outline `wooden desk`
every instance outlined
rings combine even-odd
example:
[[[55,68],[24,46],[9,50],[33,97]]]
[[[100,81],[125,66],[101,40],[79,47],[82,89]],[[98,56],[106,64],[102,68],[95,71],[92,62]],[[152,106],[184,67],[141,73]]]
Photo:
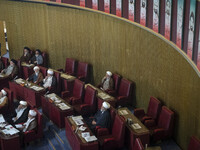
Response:
[[[118,114],[124,118],[126,122],[126,128],[125,135],[126,139],[125,140],[125,144],[130,148],[128,149],[133,149],[133,148],[135,141],[136,138],[140,138],[142,143],[144,144],[142,145],[148,144],[149,146],[150,135],[150,131],[142,124],[138,118],[134,116],[135,115],[131,113],[128,108],[125,107],[123,108],[118,109]],[[127,120],[128,118],[132,119],[133,123],[133,124],[138,123],[141,128],[139,129],[134,129],[132,126],[128,125]],[[125,111],[129,114],[127,114],[121,112]]]
[[[0,132],[1,130],[0,135],[0,140],[1,150],[20,150],[20,139],[19,134],[11,135],[6,135],[1,131],[2,129],[1,127]]]
[[[44,96],[41,96],[42,108],[42,112],[53,122],[60,128],[63,128],[65,125],[65,117],[70,116],[74,114],[73,107],[66,102],[62,99],[56,95],[57,98],[61,100],[61,103],[63,103],[63,102],[71,108],[64,110],[63,110],[58,107],[58,105],[49,98]]]
[[[116,99],[100,89],[90,84],[86,84],[85,87],[90,86],[96,90],[97,90],[98,94],[97,95],[98,105],[98,109],[101,109],[102,104],[104,101],[108,102],[114,109],[116,106],[116,101],[117,103]]]
[[[77,126],[74,122],[71,117],[66,117],[65,120],[66,136],[70,144],[72,149],[75,150],[98,150],[98,141],[88,142],[84,141],[86,140],[81,137],[81,132],[79,129],[76,134],[74,131],[75,128],[76,130]],[[93,134],[90,130],[86,124],[82,125],[88,128],[83,132],[90,132],[91,137]]]
[[[24,62],[21,63],[23,74],[23,78],[26,79],[35,72],[33,70],[34,64],[28,64]]]
[[[40,107],[41,105],[41,95],[44,95],[45,94],[45,90],[44,88],[33,83],[27,82],[26,80],[22,80],[26,83],[28,83],[31,85],[29,86],[25,86],[23,83],[23,85],[18,83],[15,81],[10,81],[9,84],[10,89],[13,91],[14,97],[16,99],[22,99],[28,102],[28,104],[32,107]],[[42,90],[37,91],[31,88],[33,86],[35,86],[43,88]]]

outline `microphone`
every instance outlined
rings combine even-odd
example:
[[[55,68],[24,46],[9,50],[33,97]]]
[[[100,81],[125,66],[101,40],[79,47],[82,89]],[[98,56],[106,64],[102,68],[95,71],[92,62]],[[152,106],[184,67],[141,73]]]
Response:
[[[19,77],[17,75],[13,80],[15,80]]]

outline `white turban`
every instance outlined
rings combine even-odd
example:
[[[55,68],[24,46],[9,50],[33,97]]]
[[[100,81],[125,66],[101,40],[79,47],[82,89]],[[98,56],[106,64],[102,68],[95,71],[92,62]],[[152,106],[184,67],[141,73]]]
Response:
[[[54,70],[48,69],[47,73],[51,75],[53,75],[54,72],[52,71]]]
[[[35,110],[29,110],[29,114],[34,117],[38,114],[37,113]]]
[[[25,101],[20,101],[21,106],[22,105],[27,106],[27,102]]]
[[[37,66],[36,66],[33,68],[34,72],[37,68],[38,70],[41,69]]]
[[[3,88],[1,91],[3,95],[3,96],[7,95],[7,93]]]
[[[106,74],[110,76],[112,76],[112,73],[109,71],[107,71]]]
[[[105,109],[109,109],[110,108],[110,104],[107,102],[103,102],[103,104],[102,104]]]

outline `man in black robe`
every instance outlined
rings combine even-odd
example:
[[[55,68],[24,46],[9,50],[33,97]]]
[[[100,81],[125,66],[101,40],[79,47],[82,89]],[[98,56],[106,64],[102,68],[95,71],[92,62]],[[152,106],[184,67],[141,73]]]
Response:
[[[95,130],[97,126],[103,128],[110,128],[111,121],[110,110],[109,112],[110,104],[106,102],[103,102],[100,110],[98,111],[97,112],[94,116],[94,117],[91,118],[87,121],[86,121],[91,130],[93,131]]]

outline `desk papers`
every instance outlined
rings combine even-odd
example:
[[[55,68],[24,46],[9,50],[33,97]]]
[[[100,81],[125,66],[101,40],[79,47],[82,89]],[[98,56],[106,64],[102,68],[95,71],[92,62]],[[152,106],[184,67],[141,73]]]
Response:
[[[57,105],[61,110],[65,110],[70,109],[70,107],[64,103],[61,103]]]
[[[24,84],[25,83],[23,79],[21,78],[19,78],[14,81],[19,84]]]
[[[33,86],[32,86],[29,88],[36,90],[34,91],[39,91],[45,89],[43,87]]]
[[[120,110],[120,114],[123,115],[127,115],[129,113],[125,110]]]
[[[0,114],[0,123],[4,123],[5,121],[5,120],[2,114]]]
[[[137,123],[131,125],[133,129],[140,129],[142,127]]]
[[[83,138],[87,141],[85,142],[88,142],[96,141],[98,139],[94,136],[90,136]]]
[[[5,129],[1,131],[5,134],[8,135],[13,135],[19,132],[19,130],[15,129],[12,125],[9,125],[5,126]]]
[[[109,96],[109,95],[102,92],[97,94],[99,95],[98,96],[102,98],[103,100],[111,98],[111,96]]]
[[[75,123],[77,126],[82,125],[85,123],[81,120],[83,119],[82,116],[74,116],[76,117],[72,117],[72,119]]]

